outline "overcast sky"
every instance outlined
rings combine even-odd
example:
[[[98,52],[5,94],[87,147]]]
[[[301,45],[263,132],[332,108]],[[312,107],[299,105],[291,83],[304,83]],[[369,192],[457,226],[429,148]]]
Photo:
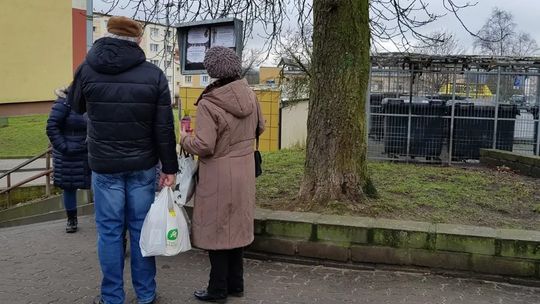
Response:
[[[471,31],[476,32],[479,30],[489,17],[493,8],[497,7],[512,13],[517,30],[529,33],[536,41],[540,43],[540,0],[478,0],[476,6],[465,9],[459,13],[466,25]],[[452,33],[456,36],[460,43],[468,52],[472,52],[472,48],[473,38],[466,32],[453,15],[449,15],[436,22],[425,27],[425,33],[435,30],[445,29]],[[426,0],[434,9],[440,12],[443,12],[442,0]],[[457,3],[465,3],[466,1],[462,0],[458,0]]]
[[[494,7],[509,11],[513,14],[518,31],[523,31],[529,33],[540,45],[540,0],[477,0],[478,4],[474,7],[470,7],[461,11],[460,15],[468,28],[473,32],[477,32],[486,21]],[[426,33],[436,30],[446,30],[454,34],[467,53],[472,53],[472,48],[473,38],[466,32],[455,17],[449,14],[438,21],[424,27],[422,31]],[[445,11],[442,5],[443,0],[423,0],[430,5],[430,10],[436,12],[441,13]],[[103,3],[102,0],[94,0],[94,6],[97,11],[106,9],[108,5]],[[250,43],[247,47],[256,45],[260,43],[260,39],[256,39]],[[129,16],[130,12],[115,11],[114,14],[124,14]],[[467,0],[453,0],[460,5],[468,1]],[[468,0],[473,3],[476,0]]]

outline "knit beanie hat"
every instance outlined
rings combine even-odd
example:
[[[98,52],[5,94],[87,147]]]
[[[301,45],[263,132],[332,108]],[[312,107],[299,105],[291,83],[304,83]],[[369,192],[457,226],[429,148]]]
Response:
[[[138,22],[129,18],[121,16],[113,16],[108,20],[107,27],[107,31],[112,34],[120,36],[129,37],[141,37],[143,33],[142,25]]]
[[[221,46],[217,46],[211,48],[207,50],[203,63],[210,77],[219,79],[228,78],[232,78],[239,77],[241,73],[241,60],[237,55],[235,51],[229,48]]]

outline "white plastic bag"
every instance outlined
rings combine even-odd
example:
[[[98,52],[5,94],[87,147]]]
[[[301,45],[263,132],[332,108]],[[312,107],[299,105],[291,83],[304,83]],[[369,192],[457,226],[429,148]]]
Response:
[[[178,160],[179,166],[179,170],[177,174],[176,180],[176,184],[174,192],[175,198],[176,203],[180,206],[184,206],[188,202],[189,202],[195,190],[196,182],[196,175],[198,167],[198,163],[197,162],[192,155],[186,154],[181,151],[180,156]]]
[[[188,226],[185,214],[180,207],[174,203],[172,189],[169,187],[164,187],[158,195],[155,200],[146,216],[142,229],[139,243],[141,251],[142,257],[157,256],[173,256],[191,249]]]

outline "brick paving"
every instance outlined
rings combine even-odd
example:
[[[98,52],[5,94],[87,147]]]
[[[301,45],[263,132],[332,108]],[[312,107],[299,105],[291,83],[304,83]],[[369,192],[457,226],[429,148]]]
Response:
[[[478,280],[453,278],[435,275],[377,270],[356,270],[340,269],[318,266],[307,266],[247,259],[246,264],[246,294],[244,298],[230,298],[228,303],[321,303],[325,304],[342,303],[408,303],[412,304],[481,303],[540,303],[540,289]],[[80,218],[81,231],[69,236],[63,232],[65,222],[57,221],[18,227],[0,229],[0,303],[90,303],[99,290],[99,269],[95,247],[96,233],[92,217]],[[198,303],[192,296],[192,291],[206,285],[209,266],[205,252],[194,250],[176,257],[158,258],[158,291],[160,295],[160,303]],[[126,290],[129,303],[134,303],[134,296],[129,280],[129,259],[126,263]]]

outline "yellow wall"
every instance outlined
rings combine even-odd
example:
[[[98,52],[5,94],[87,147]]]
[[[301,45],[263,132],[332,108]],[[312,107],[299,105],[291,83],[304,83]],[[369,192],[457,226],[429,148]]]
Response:
[[[255,90],[258,99],[266,122],[266,129],[260,138],[260,151],[277,151],[279,148],[278,142],[279,136],[279,111],[280,91],[276,90]],[[182,104],[182,110],[188,109],[192,118],[192,122],[196,123],[196,106],[193,105],[202,92],[204,88],[180,87],[180,96]]]
[[[72,77],[72,1],[60,0],[10,0],[1,2],[0,17],[0,103],[14,102],[40,101],[53,99],[53,92],[55,88],[69,83]]]
[[[274,80],[275,84],[279,86],[280,80],[280,78],[281,68],[277,67],[260,67],[259,70],[259,80],[260,78],[259,84],[266,85],[268,80]]]

